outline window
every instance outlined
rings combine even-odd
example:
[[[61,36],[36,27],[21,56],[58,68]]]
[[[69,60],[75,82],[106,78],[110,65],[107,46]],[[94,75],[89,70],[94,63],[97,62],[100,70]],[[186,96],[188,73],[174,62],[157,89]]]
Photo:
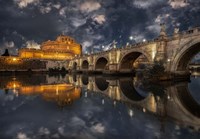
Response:
[[[193,33],[193,30],[189,30],[188,32],[189,34]]]

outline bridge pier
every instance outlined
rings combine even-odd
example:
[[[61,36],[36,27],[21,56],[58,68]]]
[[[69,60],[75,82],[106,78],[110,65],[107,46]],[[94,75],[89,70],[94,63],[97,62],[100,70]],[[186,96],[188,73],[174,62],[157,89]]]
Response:
[[[104,74],[112,75],[119,74],[118,69],[118,65],[116,64],[110,64],[101,72]]]

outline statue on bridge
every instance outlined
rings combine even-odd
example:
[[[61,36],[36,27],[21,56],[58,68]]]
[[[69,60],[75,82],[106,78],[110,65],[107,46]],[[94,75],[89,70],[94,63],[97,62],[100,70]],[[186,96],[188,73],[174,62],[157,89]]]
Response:
[[[161,27],[160,34],[161,39],[162,38],[167,36],[166,31],[166,26],[163,22],[161,25],[160,23],[160,29]]]

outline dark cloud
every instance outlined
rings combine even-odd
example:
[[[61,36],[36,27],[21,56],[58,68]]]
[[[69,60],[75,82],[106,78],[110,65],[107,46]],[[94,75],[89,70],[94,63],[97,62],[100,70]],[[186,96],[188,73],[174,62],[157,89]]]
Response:
[[[163,22],[166,23],[167,29],[169,33],[172,33],[174,27],[179,27],[181,31],[190,27],[199,26],[199,22],[200,17],[199,13],[200,9],[198,6],[200,2],[193,0],[189,0],[185,2],[182,0],[177,0],[173,1],[169,0],[141,0],[143,1],[135,0],[106,0],[108,1],[100,0],[80,0],[72,1],[68,0],[64,1],[46,0],[7,0],[9,1],[0,0],[0,45],[1,49],[5,48],[5,43],[14,42],[16,48],[26,47],[26,42],[32,40],[38,43],[51,39],[52,40],[56,38],[56,36],[64,32],[67,35],[74,37],[79,43],[83,44],[84,51],[92,47],[99,48],[103,45],[107,46],[116,39],[118,47],[125,45],[128,41],[131,43],[140,41],[143,39],[153,39],[159,34],[159,24]],[[129,41],[129,36],[133,36],[134,38],[133,42]]]

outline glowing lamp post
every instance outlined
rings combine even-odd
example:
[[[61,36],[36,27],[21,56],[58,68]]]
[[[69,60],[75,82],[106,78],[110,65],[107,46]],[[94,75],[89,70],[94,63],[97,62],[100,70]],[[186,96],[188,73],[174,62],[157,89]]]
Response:
[[[18,59],[14,58],[13,57],[12,61],[16,61]]]
[[[102,49],[103,51],[105,47],[105,46],[103,44]]]
[[[133,36],[131,36],[128,38],[132,41],[133,40]]]
[[[8,61],[8,63],[13,64],[18,64],[19,63],[19,59],[18,59],[14,57],[12,58]]]

